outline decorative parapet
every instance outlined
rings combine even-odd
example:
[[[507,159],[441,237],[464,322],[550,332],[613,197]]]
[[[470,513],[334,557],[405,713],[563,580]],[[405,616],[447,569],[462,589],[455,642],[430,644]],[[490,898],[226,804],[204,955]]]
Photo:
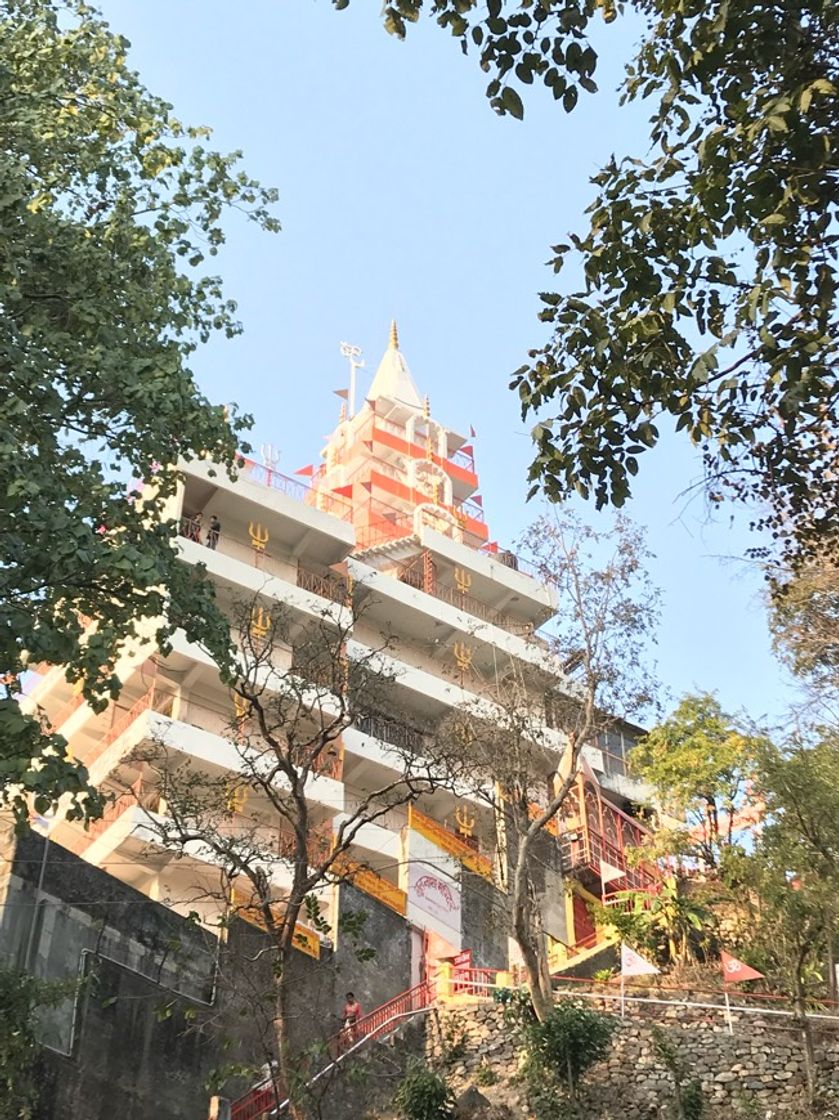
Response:
[[[489,857],[479,854],[460,838],[441,824],[410,805],[409,810],[409,826],[436,845],[456,858],[469,870],[492,882],[493,879],[493,862]]]
[[[350,881],[354,886],[381,902],[402,916],[407,915],[407,894],[370,869],[352,860],[346,856],[338,856],[333,865],[334,872]]]
[[[544,826],[544,830],[555,837],[559,837],[560,833],[559,822],[557,816],[553,816]],[[537,819],[544,811],[544,807],[534,802],[530,802],[528,808],[529,819],[532,821]]]
[[[231,896],[231,904],[236,910],[237,917],[268,933],[267,924],[261,908],[242,892],[234,890]],[[320,958],[321,943],[317,933],[297,923],[295,927],[293,941],[294,948],[316,959]],[[271,908],[278,922],[282,920],[282,908],[279,904]]]

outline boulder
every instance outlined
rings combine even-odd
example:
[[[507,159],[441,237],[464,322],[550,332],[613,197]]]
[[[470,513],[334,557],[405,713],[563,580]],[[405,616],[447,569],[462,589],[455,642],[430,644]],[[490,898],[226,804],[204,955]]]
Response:
[[[506,1106],[494,1104],[475,1087],[471,1086],[456,1097],[455,1112],[456,1120],[512,1120],[512,1114]]]

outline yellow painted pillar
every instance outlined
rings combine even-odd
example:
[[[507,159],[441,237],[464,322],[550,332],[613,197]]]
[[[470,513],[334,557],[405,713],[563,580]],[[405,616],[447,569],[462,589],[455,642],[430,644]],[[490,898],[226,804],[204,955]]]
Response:
[[[437,970],[436,984],[438,997],[443,1001],[447,1002],[453,999],[453,979],[454,967],[451,962],[439,962]]]

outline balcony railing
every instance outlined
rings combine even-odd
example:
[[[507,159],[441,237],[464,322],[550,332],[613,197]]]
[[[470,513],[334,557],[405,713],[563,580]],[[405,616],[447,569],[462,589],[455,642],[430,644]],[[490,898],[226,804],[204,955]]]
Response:
[[[250,924],[266,932],[268,931],[268,924],[261,907],[251,896],[234,888],[231,898],[231,905],[236,915]],[[320,956],[320,940],[316,932],[299,923],[295,925],[293,947],[317,960]],[[278,925],[282,920],[284,908],[280,903],[269,908]]]
[[[115,742],[121,737],[144,712],[152,711],[165,716],[172,716],[176,695],[157,686],[153,686],[128,709],[119,711],[110,727],[83,759],[88,768]],[[241,742],[248,729],[248,718],[237,719],[233,706],[226,710],[213,708],[189,699],[182,699],[177,716],[178,721],[226,739],[230,742]],[[312,761],[310,767],[316,775],[340,780],[343,772],[344,746],[339,739],[330,744]],[[307,758],[294,759],[295,765],[302,766]],[[177,750],[177,741],[171,744]]]
[[[425,737],[418,731],[408,725],[381,715],[360,716],[356,721],[355,727],[363,733],[379,739],[396,747],[417,754],[421,754],[425,746]]]
[[[151,710],[167,715],[171,713],[175,697],[173,693],[162,690],[154,685],[127,710],[113,707],[114,716],[111,726],[104,732],[99,741],[86,755],[84,759],[85,765],[89,768],[120,736],[124,734],[143,712]]]
[[[279,491],[296,500],[346,521],[352,520],[353,509],[351,503],[338,495],[311,487],[299,479],[293,479],[245,456],[241,474],[253,482]]]
[[[521,637],[533,637],[534,629],[531,624],[516,620],[496,610],[465,592],[461,592],[458,588],[441,584],[433,577],[427,578],[417,566],[401,564],[396,567],[396,578],[414,588],[424,592],[473,616]]]
[[[302,567],[298,567],[297,574],[297,586],[316,595],[340,603],[346,602],[348,595],[348,586],[346,581],[331,573],[327,574],[321,574]]]
[[[101,818],[88,824],[85,834],[71,847],[79,854],[86,850],[129,810],[138,806],[149,812],[156,812],[160,805],[160,789],[142,777],[132,784],[129,788],[113,801],[107,804]]]
[[[80,691],[71,697],[71,698],[50,721],[51,729],[58,730],[76,710],[80,708],[85,701],[83,694]]]
[[[205,547],[210,550],[251,565],[269,574],[292,581],[297,566],[294,560],[273,555],[261,542],[254,543],[254,539],[246,540],[231,533],[222,526],[217,536],[211,536],[208,524],[196,521],[196,517],[184,516],[179,519],[179,535]]]

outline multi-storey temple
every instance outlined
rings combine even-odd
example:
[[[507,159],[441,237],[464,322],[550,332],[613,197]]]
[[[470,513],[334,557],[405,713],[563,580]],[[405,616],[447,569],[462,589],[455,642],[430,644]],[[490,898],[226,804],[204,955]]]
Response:
[[[553,593],[514,556],[489,538],[470,440],[433,417],[410,372],[393,325],[388,348],[357,411],[352,392],[322,453],[322,463],[288,478],[268,463],[247,460],[235,481],[205,462],[186,463],[172,516],[180,519],[183,563],[204,566],[224,609],[243,599],[279,605],[302,624],[331,610],[350,586],[365,588],[364,609],[351,636],[359,649],[375,645],[382,632],[391,636],[386,654],[396,696],[388,715],[370,712],[343,731],[329,760],[305,786],[314,829],[326,841],[372,788],[387,783],[396,745],[422,752],[424,734],[450,712],[491,696],[500,666],[543,667],[549,655],[537,632],[554,614]],[[211,658],[178,631],[165,657],[138,643],[118,667],[123,692],[105,712],[94,713],[68,683],[60,666],[47,672],[32,696],[88,768],[92,783],[112,795],[102,819],[87,827],[59,819],[38,825],[54,844],[177,913],[197,915],[208,931],[218,928],[218,903],[211,888],[218,869],[200,851],[172,853],[153,824],[167,817],[166,799],[143,755],[142,744],[164,742],[170,755],[198,769],[235,772],[237,753],[229,733],[235,705]],[[370,937],[387,920],[395,973],[381,981],[397,992],[415,982],[434,961],[471,949],[475,964],[502,969],[515,963],[505,923],[491,918],[504,891],[506,850],[495,813],[478,797],[438,789],[380,816],[357,832],[349,855],[359,869],[351,890],[371,912]],[[600,936],[585,901],[648,885],[654,871],[629,867],[624,852],[638,843],[643,827],[631,813],[642,791],[626,771],[625,757],[634,729],[617,727],[586,751],[585,775],[579,779],[573,807],[545,839],[556,851],[544,863],[544,927],[557,968],[597,950]],[[321,893],[323,924],[301,922],[297,945],[317,962],[334,951],[347,885],[335,884]],[[547,728],[545,742],[554,743],[556,757],[545,765],[545,789],[562,762],[562,738]],[[292,645],[273,651],[279,670],[294,671]],[[265,822],[282,833],[282,821]],[[564,887],[572,871],[575,890]]]

